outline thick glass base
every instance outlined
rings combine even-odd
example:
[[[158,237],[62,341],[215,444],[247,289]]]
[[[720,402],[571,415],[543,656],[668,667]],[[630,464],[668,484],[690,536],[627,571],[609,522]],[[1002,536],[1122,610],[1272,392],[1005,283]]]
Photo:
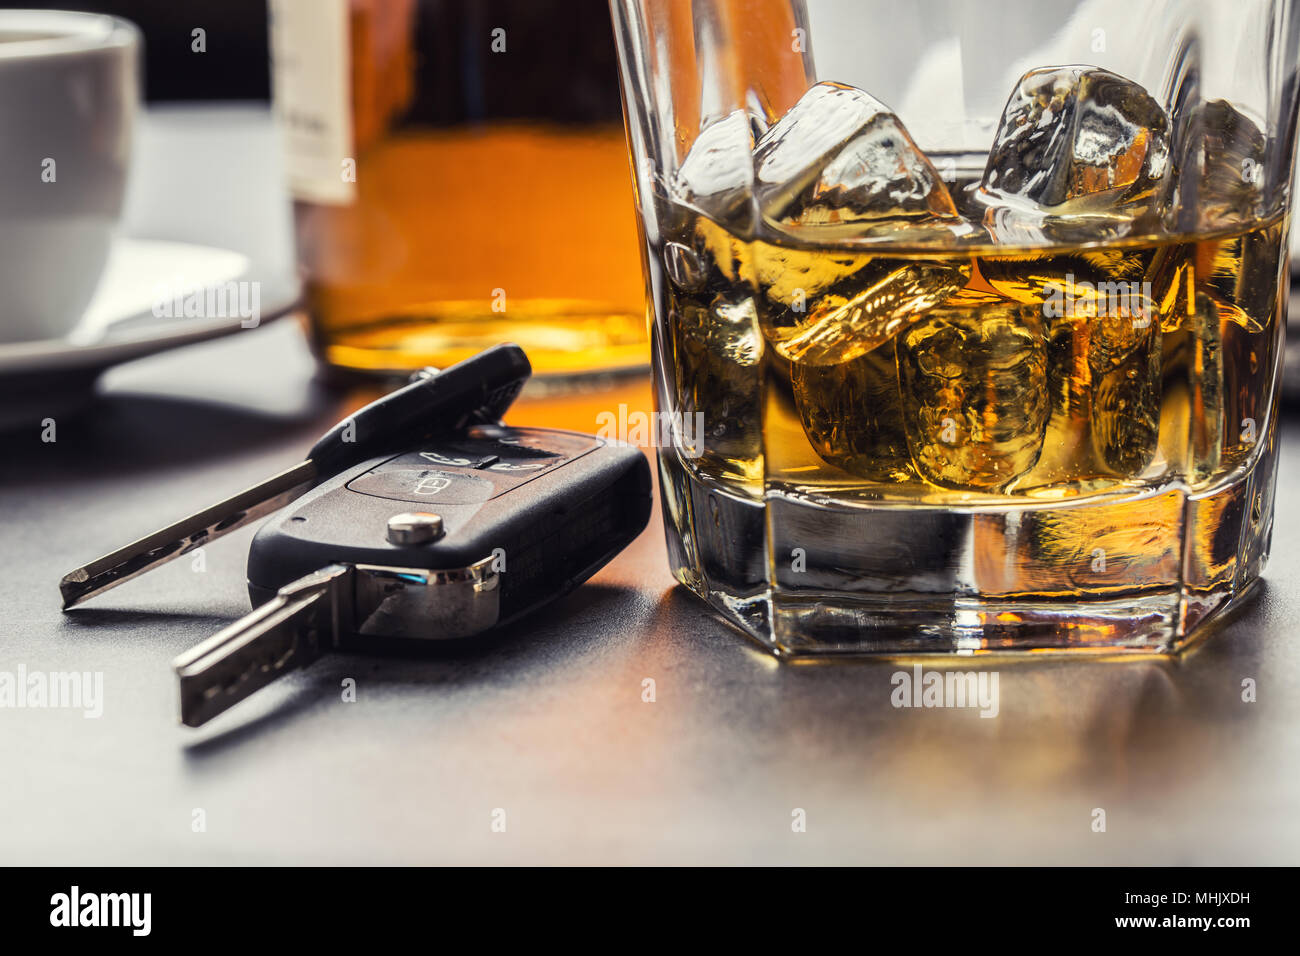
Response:
[[[1276,465],[1275,430],[1269,428],[1255,455],[1212,487],[1193,492],[1177,481],[1128,493],[1113,492],[1064,503],[1020,500],[994,506],[930,508],[802,496],[774,487],[748,496],[741,485],[716,481],[697,472],[672,449],[659,451],[660,474],[671,567],[676,577],[752,638],[781,658],[845,655],[1046,651],[1173,653],[1185,646],[1207,622],[1238,605],[1266,564],[1271,534]]]

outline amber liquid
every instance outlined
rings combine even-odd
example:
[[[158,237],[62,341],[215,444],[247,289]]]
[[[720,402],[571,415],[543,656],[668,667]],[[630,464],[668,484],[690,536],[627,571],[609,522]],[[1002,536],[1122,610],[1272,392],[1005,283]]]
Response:
[[[624,135],[621,127],[578,128],[525,124],[499,124],[458,128],[400,130],[366,147],[358,157],[356,201],[338,206],[299,203],[296,210],[300,255],[306,267],[308,305],[316,348],[330,365],[363,372],[398,373],[428,365],[446,366],[498,342],[513,341],[525,347],[536,374],[571,374],[643,366],[647,361],[644,291]]]
[[[836,500],[973,503],[1013,499],[1063,500],[1101,492],[1158,487],[1174,480],[1190,490],[1209,486],[1244,463],[1271,432],[1286,224],[1282,219],[1202,236],[1142,239],[1077,247],[944,249],[904,254],[740,239],[695,212],[678,208],[679,231],[661,251],[669,282],[665,314],[677,409],[704,416],[698,456],[683,461],[696,475],[758,493],[831,494]]]

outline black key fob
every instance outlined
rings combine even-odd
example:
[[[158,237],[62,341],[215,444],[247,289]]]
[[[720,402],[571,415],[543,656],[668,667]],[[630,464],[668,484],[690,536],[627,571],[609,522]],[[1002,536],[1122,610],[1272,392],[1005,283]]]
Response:
[[[270,600],[284,586],[331,564],[355,565],[354,585],[333,612],[337,646],[362,650],[398,642],[465,638],[507,623],[576,588],[631,542],[646,526],[651,508],[651,480],[647,459],[640,450],[585,434],[548,429],[477,425],[462,434],[364,462],[343,472],[301,497],[294,506],[270,519],[253,538],[248,563],[249,590],[254,606]]]

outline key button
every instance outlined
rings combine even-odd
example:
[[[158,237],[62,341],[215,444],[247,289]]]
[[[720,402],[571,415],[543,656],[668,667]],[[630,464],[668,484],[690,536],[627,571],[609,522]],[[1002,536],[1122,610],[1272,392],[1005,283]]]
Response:
[[[351,491],[395,500],[436,506],[440,504],[475,504],[483,502],[494,496],[496,488],[492,481],[471,474],[427,468],[394,467],[390,464],[371,471],[352,480],[347,486]]]
[[[387,537],[390,543],[398,545],[413,545],[427,543],[441,538],[445,532],[443,520],[439,514],[428,512],[406,512],[392,516],[387,523]]]
[[[481,469],[489,466],[498,460],[498,455],[463,455],[453,453],[449,454],[438,452],[422,451],[417,453],[418,458],[429,464],[451,467]],[[411,456],[403,456],[402,462],[409,460]]]
[[[535,473],[546,469],[557,463],[555,459],[544,460],[497,461],[487,466],[489,470],[508,473]]]

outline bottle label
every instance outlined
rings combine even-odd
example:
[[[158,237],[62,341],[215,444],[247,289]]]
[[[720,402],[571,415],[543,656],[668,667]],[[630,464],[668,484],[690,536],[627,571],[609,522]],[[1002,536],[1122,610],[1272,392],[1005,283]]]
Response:
[[[349,204],[355,200],[356,192],[351,105],[348,0],[269,0],[273,106],[283,136],[286,170],[290,190],[295,199],[326,204]]]

